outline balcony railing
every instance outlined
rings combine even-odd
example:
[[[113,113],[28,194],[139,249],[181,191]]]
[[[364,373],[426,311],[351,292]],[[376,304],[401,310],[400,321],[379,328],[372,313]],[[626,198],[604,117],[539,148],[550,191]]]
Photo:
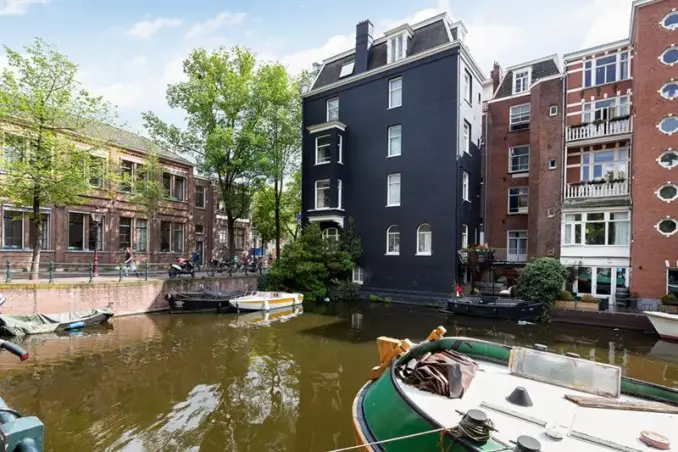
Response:
[[[459,257],[462,264],[484,264],[488,265],[493,264],[522,263],[527,262],[527,255],[524,250],[516,249],[482,248],[478,249],[472,250],[462,250],[458,251]]]
[[[567,142],[576,141],[588,140],[602,138],[623,134],[627,134],[632,132],[632,118],[626,118],[624,119],[619,119],[607,120],[599,122],[594,122],[584,125],[568,126],[566,132],[566,138]]]
[[[627,179],[622,181],[595,183],[567,184],[565,188],[565,199],[588,198],[622,197],[629,195],[629,183]]]

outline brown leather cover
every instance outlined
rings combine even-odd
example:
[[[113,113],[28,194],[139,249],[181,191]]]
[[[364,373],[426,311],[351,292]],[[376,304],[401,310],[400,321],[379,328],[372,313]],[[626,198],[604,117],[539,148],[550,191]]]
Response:
[[[477,363],[467,356],[451,350],[444,350],[433,354],[428,353],[417,359],[412,359],[398,366],[397,373],[407,383],[420,389],[450,398],[461,398],[472,382],[478,367]]]

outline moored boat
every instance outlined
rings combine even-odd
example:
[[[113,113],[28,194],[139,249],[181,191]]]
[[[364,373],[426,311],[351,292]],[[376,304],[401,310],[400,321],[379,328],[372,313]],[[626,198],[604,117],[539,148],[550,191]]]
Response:
[[[217,291],[208,289],[201,285],[198,291],[190,292],[170,292],[164,296],[168,301],[170,313],[203,312],[220,312],[224,311],[229,312],[233,310],[229,302],[232,299],[244,295],[245,292],[241,290],[225,291]]]
[[[102,309],[93,309],[85,311],[77,311],[54,314],[37,314],[16,316],[10,315],[0,315],[0,335],[7,336],[19,336],[73,330],[106,323],[113,315],[112,311],[107,308]]]
[[[253,326],[270,324],[272,322],[285,321],[303,314],[303,306],[291,306],[286,308],[273,309],[268,311],[255,311],[244,314],[237,315],[231,324],[235,326]]]
[[[457,315],[490,318],[512,320],[538,321],[543,315],[545,310],[545,305],[541,303],[528,302],[523,300],[509,298],[495,297],[463,297],[448,299],[446,312]]]
[[[678,390],[622,376],[619,367],[582,359],[573,354],[560,355],[546,351],[544,345],[533,348],[513,347],[465,337],[442,337],[446,330],[440,326],[423,342],[415,346],[408,340],[378,338],[381,364],[372,370],[369,382],[360,389],[353,403],[353,419],[358,446],[364,451],[404,452],[408,451],[431,452],[443,450],[451,452],[506,451],[644,451],[648,443],[665,449],[678,443]]]
[[[644,312],[661,338],[672,341],[678,341],[678,315],[660,312],[646,311]]]
[[[293,306],[301,306],[303,303],[303,295],[298,293],[276,292],[257,291],[257,292],[229,300],[232,307],[239,311],[267,311],[273,309],[287,308]]]

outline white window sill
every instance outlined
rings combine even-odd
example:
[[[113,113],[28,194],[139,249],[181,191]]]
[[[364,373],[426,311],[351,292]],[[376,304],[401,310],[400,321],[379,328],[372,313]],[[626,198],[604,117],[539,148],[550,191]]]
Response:
[[[525,212],[507,212],[508,215],[527,215],[528,213],[528,211],[523,211]]]
[[[390,253],[388,252],[384,254],[387,256],[399,256],[399,252],[397,253]]]
[[[386,109],[389,110],[393,110],[399,108],[403,107],[402,106],[402,104],[400,105],[394,106],[390,106]]]
[[[363,285],[364,283],[365,282],[361,281],[352,280],[353,285],[354,284]]]
[[[402,155],[400,154],[395,154],[391,155],[387,155],[387,158],[399,157]]]
[[[414,254],[416,255],[414,256],[430,256],[433,254],[430,252],[419,252]]]
[[[467,202],[471,203],[469,202],[471,202],[470,199],[466,198],[462,198],[462,201]]]
[[[323,207],[321,208],[316,208],[307,210],[307,212],[317,212],[332,211],[336,210],[337,211],[342,211],[343,213],[344,209],[343,208],[335,207]]]
[[[594,248],[609,247],[615,247],[626,248],[631,246],[630,243],[629,244],[623,245],[612,244],[606,245],[581,244],[561,244],[562,247],[566,248],[573,247],[571,248],[588,247]]]
[[[322,162],[317,162],[316,161],[315,166],[326,165],[324,164],[329,164],[331,163],[331,159],[330,161]]]
[[[387,204],[386,206],[387,208],[392,207],[400,207],[400,204]]]

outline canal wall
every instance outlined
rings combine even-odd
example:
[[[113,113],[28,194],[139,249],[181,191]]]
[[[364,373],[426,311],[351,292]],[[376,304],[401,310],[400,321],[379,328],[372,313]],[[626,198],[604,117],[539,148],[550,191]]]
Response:
[[[656,331],[645,314],[599,311],[593,311],[574,309],[553,309],[550,314],[551,321],[555,322],[602,327],[651,332]]]
[[[7,298],[0,310],[5,315],[25,315],[37,313],[48,314],[102,308],[111,308],[115,315],[130,315],[165,310],[169,308],[165,295],[169,292],[197,291],[203,285],[210,289],[222,291],[231,290],[257,290],[257,276],[229,276],[206,278],[188,278],[144,280],[133,280],[87,283],[65,283],[61,282],[47,283],[16,283],[0,284],[0,292]]]

